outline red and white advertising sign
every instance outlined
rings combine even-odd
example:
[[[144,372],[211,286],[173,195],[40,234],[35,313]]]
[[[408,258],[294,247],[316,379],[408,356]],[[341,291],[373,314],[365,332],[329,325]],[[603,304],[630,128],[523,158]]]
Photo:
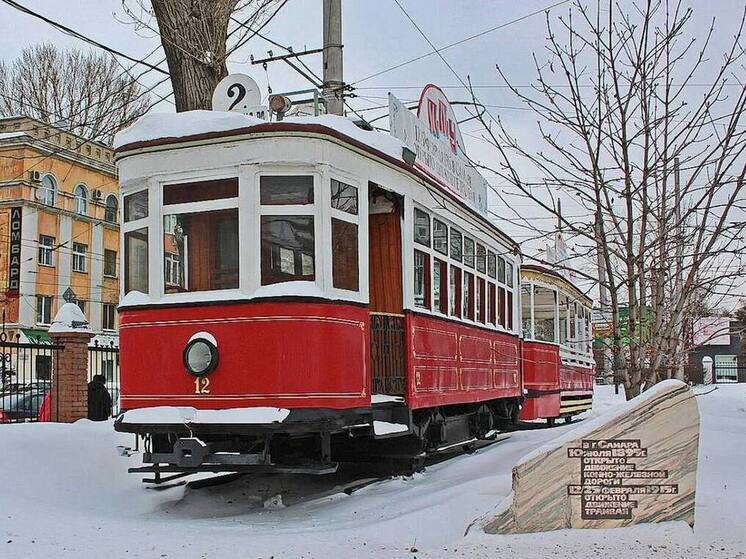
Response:
[[[463,141],[453,109],[445,95],[438,87],[431,84],[423,88],[416,116],[395,97],[389,93],[389,122],[391,135],[403,141],[416,153],[415,167],[435,179],[453,192],[471,207],[483,215],[487,215],[487,182],[470,162],[465,153]]]

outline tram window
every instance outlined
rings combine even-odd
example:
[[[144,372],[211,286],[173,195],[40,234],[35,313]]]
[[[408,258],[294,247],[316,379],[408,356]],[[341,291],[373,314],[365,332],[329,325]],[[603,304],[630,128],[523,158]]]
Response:
[[[463,248],[463,257],[464,265],[473,268],[474,266],[474,241],[468,237],[464,237]]]
[[[506,321],[505,302],[505,288],[499,286],[498,291],[498,315],[499,325],[505,328],[507,325]]]
[[[490,251],[488,251],[487,260],[487,272],[490,278],[496,279],[496,255]]]
[[[414,241],[419,244],[421,244],[430,247],[430,216],[425,212],[415,208],[414,211]]]
[[[512,290],[506,290],[506,304],[507,324],[507,328],[512,331],[514,326],[513,321],[513,294]]]
[[[487,322],[495,327],[496,323],[496,287],[494,283],[488,282],[488,291],[487,314]]]
[[[497,278],[499,283],[505,284],[505,261],[502,257],[498,257],[498,269]]]
[[[569,338],[571,346],[577,348],[577,304],[573,302],[570,306],[570,327]]]
[[[334,179],[331,179],[331,208],[340,210],[353,215],[358,215],[358,189],[353,186]]]
[[[423,308],[430,308],[429,301],[430,284],[429,283],[429,255],[415,249],[414,254],[414,305]]]
[[[561,296],[559,302],[559,326],[560,344],[567,344],[567,323],[568,305],[568,301],[567,297]]]
[[[448,283],[447,266],[445,262],[438,259],[434,259],[433,266],[433,308],[439,312],[444,314],[448,314]]]
[[[531,285],[521,285],[521,305],[522,327],[523,333],[526,338],[531,339],[534,337],[531,327]]]
[[[485,285],[485,280],[481,278],[477,278],[476,285],[476,314],[478,322],[485,323],[486,298]]]
[[[314,193],[313,176],[307,175],[298,175],[282,176],[266,175],[260,177],[260,203],[263,205],[305,205],[314,203]]]
[[[309,215],[262,215],[261,220],[261,284],[266,285],[291,281],[315,281],[315,273],[314,217]]]
[[[447,225],[435,219],[433,221],[433,248],[438,252],[445,255],[448,255],[448,229]]]
[[[456,261],[461,262],[462,258],[462,237],[461,233],[451,228],[450,235],[450,257]]]
[[[463,277],[463,317],[474,321],[474,274],[465,271]]]
[[[508,287],[513,287],[513,266],[510,262],[506,262],[506,283]]]
[[[238,195],[238,178],[230,178],[228,179],[223,179],[165,185],[163,189],[163,204],[168,205],[197,202],[230,198],[236,198]]]
[[[164,216],[164,280],[166,293],[190,292],[229,289],[237,289],[239,285],[239,260],[238,209],[230,209],[207,212],[170,215]]]
[[[476,247],[476,265],[477,271],[482,273],[486,273],[486,250],[483,245],[477,244]]]
[[[137,291],[148,294],[148,228],[142,228],[125,233],[124,238],[125,260],[125,293],[132,291]]]
[[[556,291],[544,287],[536,286],[534,293],[534,338],[541,341],[552,342],[556,342],[555,335],[555,319]]]
[[[355,291],[359,291],[358,245],[358,228],[356,224],[332,218],[332,266],[333,284],[335,288]]]
[[[449,315],[456,317],[460,317],[461,301],[461,270],[454,266],[450,266],[449,285]]]
[[[129,222],[148,217],[148,190],[144,190],[124,197],[124,221]]]

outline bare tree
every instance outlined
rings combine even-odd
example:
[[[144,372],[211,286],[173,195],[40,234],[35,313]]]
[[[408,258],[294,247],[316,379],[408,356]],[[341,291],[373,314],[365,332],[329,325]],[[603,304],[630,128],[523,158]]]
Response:
[[[0,115],[28,115],[49,123],[63,122],[74,132],[86,138],[109,143],[116,132],[146,112],[150,105],[147,94],[142,92],[138,83],[128,72],[124,72],[113,56],[78,50],[61,50],[50,44],[41,44],[24,49],[16,60],[9,64],[0,61]]]
[[[277,0],[122,0],[122,6],[129,23],[133,24],[141,31],[146,30],[159,37],[165,53],[171,78],[177,112],[199,109],[210,109],[213,90],[217,84],[227,74],[226,59],[256,34],[282,6],[284,1],[272,12],[273,5]],[[233,30],[229,31],[231,21],[235,22]]]
[[[684,362],[683,321],[708,299],[727,297],[744,279],[746,146],[743,29],[745,12],[728,49],[717,61],[707,58],[708,45],[715,30],[714,20],[701,46],[686,32],[693,13],[678,1],[648,0],[623,7],[613,0],[589,3],[577,0],[567,14],[554,20],[547,14],[547,62],[534,58],[538,78],[529,90],[514,86],[498,66],[498,73],[512,91],[536,115],[541,148],[529,147],[512,134],[500,119],[488,122],[483,112],[475,113],[486,128],[484,136],[498,152],[499,164],[490,169],[522,197],[531,201],[539,210],[559,220],[564,231],[573,238],[573,257],[597,262],[580,273],[608,290],[615,375],[624,385],[628,399],[663,378],[680,377]],[[539,235],[547,234],[536,223],[516,213],[516,223]],[[557,200],[572,201],[575,215],[561,214]],[[523,178],[526,173],[543,177],[534,183]]]

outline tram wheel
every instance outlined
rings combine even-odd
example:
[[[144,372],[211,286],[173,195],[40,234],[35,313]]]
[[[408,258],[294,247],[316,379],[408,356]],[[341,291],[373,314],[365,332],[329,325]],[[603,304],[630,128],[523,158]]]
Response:
[[[569,415],[565,417],[564,420],[566,424],[569,424],[573,422],[573,416],[571,415]]]
[[[547,418],[547,426],[550,427],[554,427],[556,423],[556,418],[552,417],[551,418]]]

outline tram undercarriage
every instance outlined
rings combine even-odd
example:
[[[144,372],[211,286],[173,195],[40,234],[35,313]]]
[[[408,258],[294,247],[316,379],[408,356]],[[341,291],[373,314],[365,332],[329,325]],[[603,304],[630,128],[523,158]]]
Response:
[[[479,441],[493,440],[500,432],[510,431],[516,423],[520,409],[520,398],[506,398],[487,402],[411,410],[402,402],[383,402],[372,407],[350,410],[294,410],[282,424],[262,425],[228,425],[206,424],[170,425],[127,424],[120,419],[115,425],[116,431],[135,433],[135,447],[123,450],[128,453],[142,452],[143,466],[129,469],[130,473],[151,473],[155,476],[142,481],[159,484],[197,473],[285,473],[319,475],[335,473],[342,462],[386,464],[403,471],[418,471],[423,467],[425,458],[460,447],[467,449]],[[399,427],[395,432],[375,431],[379,424]]]

